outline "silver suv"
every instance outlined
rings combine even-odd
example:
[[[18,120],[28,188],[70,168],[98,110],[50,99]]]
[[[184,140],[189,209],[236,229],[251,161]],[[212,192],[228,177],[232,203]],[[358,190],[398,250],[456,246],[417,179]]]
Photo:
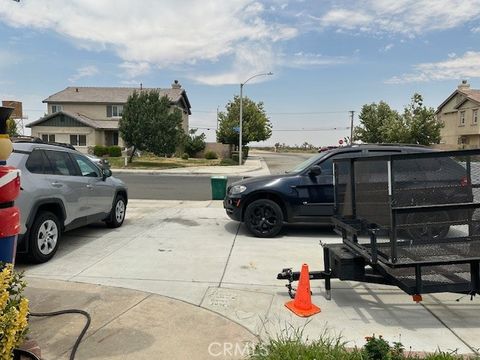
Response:
[[[110,169],[101,169],[80,152],[60,146],[31,142],[19,142],[13,144],[13,152],[7,161],[7,165],[13,166],[21,170],[21,193],[15,204],[19,207],[21,214],[21,227],[17,249],[19,253],[26,252],[32,261],[39,263],[48,261],[52,258],[57,250],[62,232],[103,220],[110,227],[120,227],[124,220],[128,198],[126,185],[120,180],[113,177]]]

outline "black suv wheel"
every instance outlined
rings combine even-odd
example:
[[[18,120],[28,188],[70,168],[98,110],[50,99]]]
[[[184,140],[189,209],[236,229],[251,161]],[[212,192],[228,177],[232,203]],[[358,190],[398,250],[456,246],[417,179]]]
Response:
[[[281,208],[276,202],[266,199],[261,199],[252,202],[246,208],[244,221],[249,231],[255,236],[264,238],[276,236],[281,230],[283,223],[283,214]]]
[[[56,252],[58,248],[59,241],[61,237],[61,228],[59,220],[57,216],[51,212],[47,211],[41,211],[36,216],[29,234],[29,256],[33,262],[38,263],[46,262],[52,258]]]

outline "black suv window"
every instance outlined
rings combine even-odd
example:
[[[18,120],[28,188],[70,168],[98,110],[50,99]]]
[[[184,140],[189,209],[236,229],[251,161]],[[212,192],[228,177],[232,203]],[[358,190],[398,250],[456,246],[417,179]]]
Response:
[[[53,174],[58,175],[74,176],[78,174],[78,172],[75,167],[71,159],[66,152],[58,151],[53,151],[47,150],[45,153],[51,165]]]
[[[78,154],[71,154],[74,160],[78,166],[80,170],[80,172],[82,176],[91,177],[98,177],[100,176],[100,172],[98,168],[86,158]]]
[[[29,156],[26,163],[26,167],[31,173],[42,174],[46,174],[51,173],[51,170],[50,165],[44,153],[44,151],[40,150],[34,150]]]

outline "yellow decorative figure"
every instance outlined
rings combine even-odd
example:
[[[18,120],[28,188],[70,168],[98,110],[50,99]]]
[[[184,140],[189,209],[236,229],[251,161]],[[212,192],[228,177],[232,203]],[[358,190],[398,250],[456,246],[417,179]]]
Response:
[[[7,131],[7,121],[14,109],[9,107],[0,107],[0,165],[4,165],[9,157],[13,150],[12,144],[9,138]]]

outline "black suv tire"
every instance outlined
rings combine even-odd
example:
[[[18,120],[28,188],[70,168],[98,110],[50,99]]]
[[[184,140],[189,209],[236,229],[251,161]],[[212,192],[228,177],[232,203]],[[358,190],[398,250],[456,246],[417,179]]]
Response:
[[[247,206],[245,213],[244,221],[248,229],[254,236],[264,238],[274,237],[281,231],[283,224],[283,214],[279,205],[274,201],[266,199],[260,199],[255,201],[254,201]]]
[[[123,195],[117,195],[114,202],[109,216],[105,222],[107,226],[111,228],[115,228],[120,227],[123,223],[125,218],[126,208],[126,203],[125,199]]]
[[[29,232],[29,247],[28,255],[31,260],[36,263],[43,263],[49,261],[54,256],[57,251],[62,232],[61,224],[57,216],[53,213],[49,211],[41,211],[36,214],[35,219]]]

